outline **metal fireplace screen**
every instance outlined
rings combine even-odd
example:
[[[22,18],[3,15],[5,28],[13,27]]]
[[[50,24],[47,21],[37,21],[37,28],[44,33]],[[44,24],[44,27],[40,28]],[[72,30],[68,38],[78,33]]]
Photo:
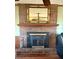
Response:
[[[44,48],[48,48],[49,46],[49,33],[47,32],[28,32],[27,35],[28,35],[27,38],[27,46],[28,48],[32,48],[34,46],[44,46]]]

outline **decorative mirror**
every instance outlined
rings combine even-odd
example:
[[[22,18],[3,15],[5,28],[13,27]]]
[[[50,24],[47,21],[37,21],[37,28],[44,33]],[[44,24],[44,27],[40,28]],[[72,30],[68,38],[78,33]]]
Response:
[[[49,22],[48,13],[48,9],[47,8],[43,8],[39,7],[40,8],[34,7],[36,8],[32,7],[34,8],[29,8],[29,12],[28,19],[29,17],[28,21],[29,19],[29,23],[36,24],[41,24],[39,23],[44,24]]]

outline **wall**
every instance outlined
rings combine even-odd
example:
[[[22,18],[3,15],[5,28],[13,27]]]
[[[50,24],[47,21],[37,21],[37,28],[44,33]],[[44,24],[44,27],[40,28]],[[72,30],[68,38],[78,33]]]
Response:
[[[58,15],[57,20],[57,24],[59,24],[59,26],[57,28],[57,34],[61,34],[59,33],[63,32],[63,8],[64,7],[60,6],[58,8]]]
[[[17,6],[15,6],[15,25],[16,23],[15,28],[15,36],[19,36],[20,35],[20,31],[18,26],[16,25],[19,24],[19,7]]]

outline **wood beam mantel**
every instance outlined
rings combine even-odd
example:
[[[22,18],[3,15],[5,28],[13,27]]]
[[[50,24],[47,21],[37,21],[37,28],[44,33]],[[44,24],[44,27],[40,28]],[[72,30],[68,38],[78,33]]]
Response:
[[[18,1],[20,0],[16,0],[14,1]]]
[[[50,2],[50,0],[43,0],[43,4],[47,7],[51,5]]]

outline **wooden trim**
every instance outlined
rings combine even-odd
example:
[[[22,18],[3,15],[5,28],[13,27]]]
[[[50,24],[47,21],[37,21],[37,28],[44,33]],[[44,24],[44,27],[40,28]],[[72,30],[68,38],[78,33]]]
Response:
[[[17,3],[19,4],[15,4],[15,6],[18,5],[29,5],[30,7],[33,6],[44,6],[45,8],[44,4],[25,4]],[[51,4],[51,7],[53,5],[62,6],[64,5],[55,4]]]
[[[38,6],[42,5],[41,6],[43,5],[44,7],[44,4],[25,4],[19,3],[17,4],[28,5],[40,5]],[[59,5],[57,4],[50,4],[53,5]]]
[[[58,26],[60,24],[28,24],[20,23],[22,24],[18,24],[18,26],[29,27],[41,27],[42,26],[47,27]]]
[[[59,5],[57,6],[63,7],[63,5]]]
[[[20,0],[16,0],[14,1],[18,1]]]

